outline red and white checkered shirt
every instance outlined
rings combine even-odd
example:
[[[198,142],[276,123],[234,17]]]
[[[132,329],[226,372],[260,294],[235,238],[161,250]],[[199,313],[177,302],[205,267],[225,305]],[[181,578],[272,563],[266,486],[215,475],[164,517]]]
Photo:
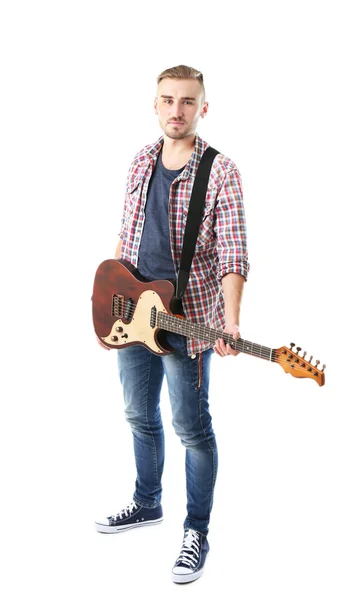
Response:
[[[182,302],[186,318],[198,324],[207,326],[221,331],[225,328],[224,305],[221,282],[222,277],[228,273],[237,273],[247,278],[249,267],[247,255],[246,224],[243,204],[241,178],[235,164],[221,153],[215,157],[211,170],[205,204],[204,213],[197,240],[188,283]],[[125,259],[137,267],[139,249],[144,223],[148,185],[163,142],[163,136],[154,144],[145,146],[135,157],[129,169],[120,235],[122,242],[121,258]],[[169,198],[169,220],[171,251],[176,273],[179,269],[183,239],[191,194],[197,168],[203,153],[209,145],[196,134],[194,151],[184,169],[171,184]],[[206,341],[187,339],[187,349],[190,356],[209,348],[213,345]]]

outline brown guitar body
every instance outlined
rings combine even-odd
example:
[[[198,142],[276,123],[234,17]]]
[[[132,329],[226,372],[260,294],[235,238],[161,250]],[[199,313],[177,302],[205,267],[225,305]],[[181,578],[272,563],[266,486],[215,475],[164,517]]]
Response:
[[[164,280],[149,282],[144,282],[136,269],[129,262],[122,259],[108,259],[100,264],[97,270],[94,282],[92,301],[93,323],[96,334],[106,346],[117,349],[136,344],[142,344],[157,355],[169,354],[173,349],[165,341],[165,332],[151,324],[151,309],[155,309],[172,315],[170,307],[174,292],[174,286],[170,281]]]

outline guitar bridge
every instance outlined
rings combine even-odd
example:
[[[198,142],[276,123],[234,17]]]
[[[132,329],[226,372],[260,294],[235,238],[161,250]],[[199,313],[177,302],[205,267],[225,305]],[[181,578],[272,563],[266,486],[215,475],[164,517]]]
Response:
[[[121,318],[123,317],[124,297],[120,295],[113,295],[112,310],[112,314],[114,317]]]
[[[134,312],[135,308],[132,297],[125,300],[123,295],[113,294],[112,311],[112,315],[119,319],[123,319],[123,317],[126,321],[130,321],[133,317]]]

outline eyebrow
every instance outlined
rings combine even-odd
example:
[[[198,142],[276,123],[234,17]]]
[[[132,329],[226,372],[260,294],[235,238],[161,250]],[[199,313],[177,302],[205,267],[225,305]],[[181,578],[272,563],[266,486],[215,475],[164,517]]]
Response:
[[[183,97],[180,99],[185,100],[189,100],[196,101],[196,98],[192,97]],[[173,97],[174,96],[166,95],[161,95],[162,98],[172,99]]]

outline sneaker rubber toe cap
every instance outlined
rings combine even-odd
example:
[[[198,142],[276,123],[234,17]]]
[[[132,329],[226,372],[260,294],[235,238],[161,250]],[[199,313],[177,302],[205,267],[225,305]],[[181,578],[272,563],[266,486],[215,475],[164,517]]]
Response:
[[[191,574],[193,570],[186,567],[185,567],[178,566],[173,568],[173,574],[178,575],[184,575]]]

